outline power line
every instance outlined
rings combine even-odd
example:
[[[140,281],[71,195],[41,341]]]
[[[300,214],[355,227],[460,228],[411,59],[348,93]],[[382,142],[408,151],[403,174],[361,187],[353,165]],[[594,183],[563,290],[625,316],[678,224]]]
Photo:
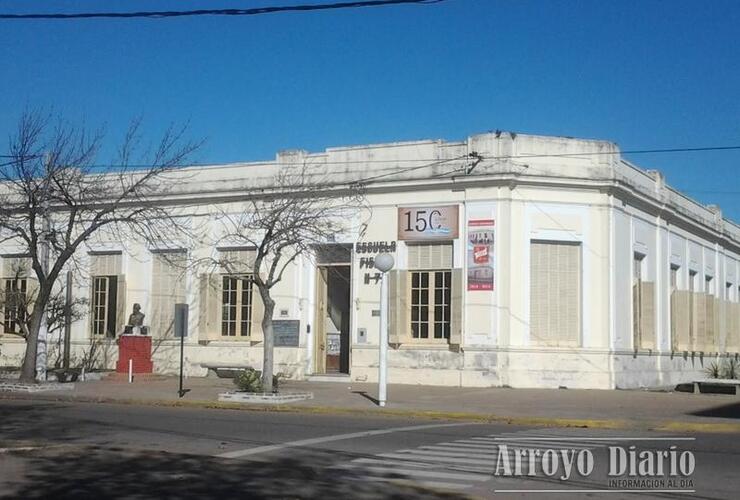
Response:
[[[428,4],[439,3],[446,0],[364,0],[362,1],[352,1],[323,4],[295,5],[251,8],[247,9],[204,9],[181,11],[149,11],[127,12],[94,12],[72,13],[0,14],[0,19],[11,20],[58,20],[108,18],[119,19],[142,18],[153,18],[157,19],[177,17],[216,16],[251,16],[264,14],[290,12],[301,12],[383,6],[406,4]]]

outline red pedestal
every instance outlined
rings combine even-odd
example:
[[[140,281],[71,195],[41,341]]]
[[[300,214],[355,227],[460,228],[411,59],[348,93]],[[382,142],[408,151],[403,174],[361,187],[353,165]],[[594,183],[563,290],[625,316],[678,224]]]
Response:
[[[153,364],[151,360],[151,346],[152,342],[151,337],[139,335],[121,335],[119,339],[119,354],[116,369],[117,373],[128,373],[129,367],[129,360],[132,360],[132,369],[133,373],[153,373]]]

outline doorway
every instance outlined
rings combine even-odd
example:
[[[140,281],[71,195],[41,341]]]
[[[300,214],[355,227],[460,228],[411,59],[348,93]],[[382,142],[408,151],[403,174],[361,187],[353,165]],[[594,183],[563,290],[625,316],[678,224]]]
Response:
[[[315,324],[316,334],[314,348],[314,365],[316,374],[349,374],[350,356],[350,335],[351,313],[350,301],[351,291],[351,266],[346,264],[324,264],[317,267],[316,313]]]

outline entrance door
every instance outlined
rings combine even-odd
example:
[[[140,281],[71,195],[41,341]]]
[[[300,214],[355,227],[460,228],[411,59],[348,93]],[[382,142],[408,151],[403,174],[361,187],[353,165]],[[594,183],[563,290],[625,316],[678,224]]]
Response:
[[[315,365],[317,373],[349,373],[350,325],[351,266],[338,265],[319,265],[317,269],[316,312],[316,320]]]

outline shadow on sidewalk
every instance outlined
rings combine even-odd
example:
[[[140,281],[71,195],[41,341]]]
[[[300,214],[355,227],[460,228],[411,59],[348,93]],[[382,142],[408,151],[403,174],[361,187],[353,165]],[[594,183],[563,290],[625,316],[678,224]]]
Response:
[[[370,395],[365,391],[352,391],[353,394],[357,394],[365,398],[370,401],[375,405],[379,405],[379,400]]]

